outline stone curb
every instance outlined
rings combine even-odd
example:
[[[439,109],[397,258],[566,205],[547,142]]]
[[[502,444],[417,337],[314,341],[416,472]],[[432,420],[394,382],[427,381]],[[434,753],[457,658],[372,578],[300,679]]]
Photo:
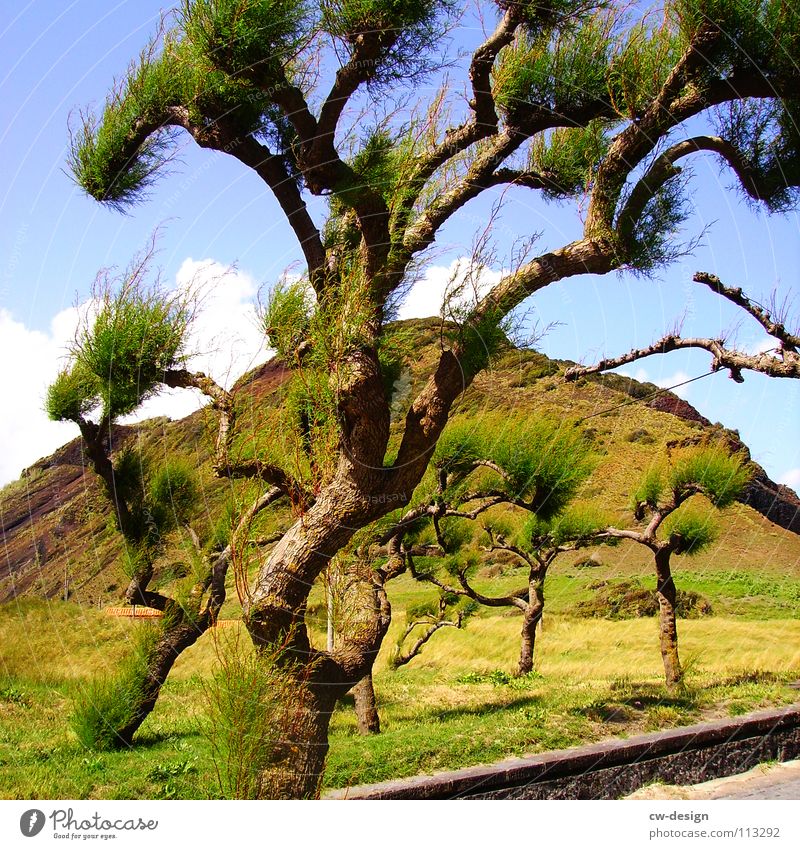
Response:
[[[742,772],[765,760],[785,761],[800,757],[800,703],[788,707],[623,739],[613,740],[572,749],[556,751],[443,773],[338,790],[328,794],[326,798],[349,799],[491,799],[614,799],[627,794],[656,779],[675,784],[692,784]]]

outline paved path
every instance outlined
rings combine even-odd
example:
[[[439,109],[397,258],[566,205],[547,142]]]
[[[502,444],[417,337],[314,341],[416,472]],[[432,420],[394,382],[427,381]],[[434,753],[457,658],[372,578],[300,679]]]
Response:
[[[800,759],[783,763],[758,766],[745,773],[690,786],[652,785],[636,792],[625,798],[634,799],[739,799],[800,800]]]

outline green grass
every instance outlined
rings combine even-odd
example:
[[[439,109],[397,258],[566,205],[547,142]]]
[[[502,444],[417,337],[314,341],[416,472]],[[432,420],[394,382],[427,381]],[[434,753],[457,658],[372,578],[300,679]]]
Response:
[[[537,640],[538,672],[519,682],[509,676],[517,654],[518,616],[480,614],[463,632],[445,628],[410,666],[391,673],[386,662],[405,603],[421,592],[410,582],[399,581],[392,596],[397,616],[377,663],[375,679],[384,733],[371,739],[358,736],[351,704],[346,699],[333,716],[326,784],[327,789],[458,767],[725,716],[793,701],[798,694],[786,684],[800,676],[800,621],[783,618],[759,620],[728,616],[678,622],[683,658],[688,670],[685,690],[669,697],[662,686],[655,620],[576,620],[551,611]],[[29,601],[0,608],[0,798],[217,798],[220,794],[208,740],[200,730],[204,709],[203,686],[215,663],[214,636],[207,634],[180,658],[154,713],[147,719],[133,750],[101,753],[83,748],[68,725],[74,695],[94,670],[110,667],[122,656],[138,623],[109,619],[97,611],[70,604]]]

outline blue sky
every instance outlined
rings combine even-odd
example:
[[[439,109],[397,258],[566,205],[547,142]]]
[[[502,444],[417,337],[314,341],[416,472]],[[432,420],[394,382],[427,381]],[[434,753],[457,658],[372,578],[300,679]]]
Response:
[[[21,402],[0,412],[0,484],[14,477],[25,466],[74,435],[70,426],[47,423],[41,411],[42,392],[58,367],[58,358],[75,322],[74,303],[86,301],[95,272],[103,266],[122,266],[144,245],[155,227],[161,226],[159,261],[165,282],[222,272],[234,262],[237,270],[220,279],[199,345],[208,349],[209,368],[239,370],[260,356],[250,304],[260,285],[274,281],[300,258],[291,233],[262,182],[232,158],[201,151],[185,138],[171,173],[157,184],[149,200],[122,216],[83,196],[66,173],[69,122],[83,106],[102,103],[113,77],[120,75],[157,25],[163,3],[34,0],[0,16],[0,212],[0,354],[2,383],[16,392]],[[653,342],[683,316],[684,333],[709,336],[733,330],[740,347],[755,349],[764,338],[754,323],[690,280],[696,270],[710,271],[762,301],[777,287],[781,295],[796,298],[800,290],[800,223],[796,214],[774,219],[748,209],[730,188],[733,180],[708,156],[696,160],[692,217],[687,226],[687,237],[709,228],[702,247],[651,280],[619,275],[575,279],[550,286],[525,307],[543,325],[558,322],[538,345],[549,355],[587,361]],[[749,374],[741,387],[721,373],[689,385],[681,393],[709,418],[738,430],[772,477],[800,487],[800,383]],[[508,194],[496,235],[501,260],[515,238],[540,231],[542,249],[557,247],[579,233],[579,211],[546,203],[533,193],[517,190]],[[428,279],[412,295],[405,314],[435,313],[449,262],[468,251],[473,233],[485,223],[490,197],[467,206],[444,230]],[[677,353],[628,366],[626,372],[666,385],[709,371],[708,355]],[[150,411],[179,414],[197,401],[171,398]],[[242,356],[232,361],[223,344],[210,343],[237,334]],[[474,41],[475,31],[456,33],[455,45]],[[800,316],[800,302],[795,301],[794,316]]]

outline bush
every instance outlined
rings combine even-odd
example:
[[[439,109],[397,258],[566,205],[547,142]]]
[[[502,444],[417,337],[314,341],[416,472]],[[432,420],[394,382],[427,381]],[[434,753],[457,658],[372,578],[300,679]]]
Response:
[[[161,632],[161,624],[143,623],[139,627],[134,637],[131,651],[121,664],[116,674],[95,679],[82,686],[74,700],[71,725],[82,746],[94,750],[109,750],[121,748],[129,743],[120,736],[121,731],[135,719],[144,698],[149,656]]]
[[[211,680],[205,687],[207,715],[203,730],[211,745],[212,756],[221,792],[225,799],[268,799],[281,797],[287,784],[286,775],[291,771],[293,754],[297,751],[290,741],[298,739],[305,716],[304,709],[297,698],[298,684],[295,672],[286,660],[283,647],[270,648],[256,654],[249,645],[242,645],[237,637],[217,646],[218,666]],[[306,667],[303,674],[310,674]]]
[[[635,428],[626,435],[626,441],[633,443],[648,444],[654,444],[656,441],[655,437],[645,428]]]
[[[642,586],[637,581],[623,580],[612,582],[600,581],[589,586],[598,591],[594,598],[580,602],[575,606],[576,615],[586,618],[600,618],[616,620],[654,616],[658,614],[659,608],[656,593]],[[710,602],[703,596],[693,591],[677,590],[676,613],[679,618],[697,618],[714,614]]]

